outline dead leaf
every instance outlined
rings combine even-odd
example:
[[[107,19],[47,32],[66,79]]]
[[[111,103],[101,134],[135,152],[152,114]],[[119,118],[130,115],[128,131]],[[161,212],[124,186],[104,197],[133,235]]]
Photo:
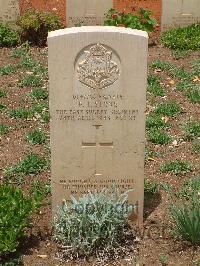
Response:
[[[193,82],[200,82],[200,77],[196,76],[195,77],[193,80]]]
[[[174,85],[175,83],[175,81],[174,80],[170,80],[169,83],[170,85]]]
[[[45,255],[37,255],[37,257],[44,259],[45,259],[49,256]]]
[[[166,123],[169,121],[169,117],[165,116],[161,118],[163,122],[164,121]]]
[[[156,161],[154,162],[158,161],[154,159],[155,158],[149,157],[148,156],[148,160],[152,161]]]

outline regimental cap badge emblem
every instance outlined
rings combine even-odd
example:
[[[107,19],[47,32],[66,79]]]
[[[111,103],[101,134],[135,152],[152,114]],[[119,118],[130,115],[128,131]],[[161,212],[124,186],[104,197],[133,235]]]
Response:
[[[91,46],[89,50],[88,51],[84,51],[84,55],[85,57],[83,61],[78,64],[77,72],[78,76],[78,80],[83,84],[93,89],[103,89],[111,85],[119,78],[120,72],[118,66],[116,62],[112,61],[112,51],[108,50],[107,48],[100,44],[96,44],[92,46]]]

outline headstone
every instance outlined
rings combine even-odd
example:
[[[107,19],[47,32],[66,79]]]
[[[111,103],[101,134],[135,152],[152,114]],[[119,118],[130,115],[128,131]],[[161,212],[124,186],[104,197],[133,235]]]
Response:
[[[70,199],[71,194],[78,196],[94,190],[100,191],[104,188],[108,188],[113,186],[118,187],[121,192],[132,190],[129,194],[129,202],[135,206],[138,220],[142,222],[143,212],[144,174],[145,119],[148,39],[146,32],[123,28],[95,26],[97,27],[89,27],[71,28],[51,32],[48,37],[49,57],[50,99],[51,127],[52,182],[53,204],[53,209],[60,205],[63,199]]]
[[[175,27],[181,27],[188,26],[188,25],[200,22],[200,1],[198,0],[163,0],[162,25],[162,31],[164,31],[170,28]]]
[[[19,1],[17,0],[0,0],[0,21],[5,21],[3,22],[10,21],[15,21],[19,15]]]
[[[66,6],[67,10],[66,9],[67,15],[67,25],[68,27],[75,26],[80,26],[85,25],[83,26],[96,25],[103,25],[104,19],[104,15],[109,9],[113,8],[113,0],[67,0]]]

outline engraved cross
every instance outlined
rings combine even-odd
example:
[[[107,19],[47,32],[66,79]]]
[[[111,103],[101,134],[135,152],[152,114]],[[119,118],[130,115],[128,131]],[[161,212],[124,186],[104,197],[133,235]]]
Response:
[[[98,168],[97,170],[98,166],[97,167],[98,160],[97,158],[98,154],[98,150],[102,148],[112,148],[114,147],[114,143],[112,142],[104,142],[98,141],[98,137],[97,137],[100,126],[101,127],[103,126],[99,124],[96,125],[92,125],[96,128],[96,141],[94,142],[82,142],[82,148],[94,148],[96,149],[95,154],[95,174],[94,172],[95,177],[100,177],[103,175],[100,173],[98,173]]]

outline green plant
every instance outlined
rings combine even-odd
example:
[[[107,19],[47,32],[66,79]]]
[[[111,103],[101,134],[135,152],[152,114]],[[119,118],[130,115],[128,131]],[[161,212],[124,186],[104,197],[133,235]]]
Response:
[[[194,196],[198,197],[198,193],[200,193],[200,177],[194,177],[192,178],[191,178],[185,182],[179,191],[178,190],[177,196],[181,198],[185,198],[187,200],[191,200]]]
[[[5,184],[1,184],[0,189],[0,218],[1,216],[0,223],[0,254],[1,258],[13,252],[15,252],[19,244],[20,239],[25,235],[25,230],[29,223],[29,218],[33,211],[33,203],[31,198],[24,196],[22,190],[11,185]]]
[[[195,266],[200,266],[200,259],[198,259],[194,261],[193,262]]]
[[[10,117],[13,118],[18,119],[16,118],[31,119],[33,116],[33,114],[31,110],[22,108],[18,108],[20,109],[11,109],[9,113]]]
[[[200,48],[200,44],[199,40],[200,36],[200,25],[191,25],[187,27],[170,29],[170,30],[163,33],[161,37],[161,42],[167,47],[178,50],[199,50]]]
[[[145,205],[147,205],[151,199],[159,194],[159,186],[157,182],[153,181],[151,181],[145,178],[144,183],[144,199]]]
[[[22,160],[17,164],[13,166],[9,167],[7,167],[4,171],[5,176],[8,177],[12,177],[16,175],[17,174],[22,174],[26,175],[37,174],[47,169],[49,165],[49,163],[46,159],[39,156],[36,154],[32,153],[28,155]]]
[[[127,193],[121,194],[121,195],[115,190],[105,190],[98,192],[89,193],[77,199],[71,196],[71,203],[64,200],[55,219],[54,225],[55,229],[55,239],[61,242],[66,248],[66,255],[73,257],[96,255],[101,250],[104,254],[114,252],[115,249],[120,247],[125,238],[128,226],[128,215],[130,211],[133,211],[132,207],[127,205]]]
[[[134,29],[143,30],[148,32],[152,32],[155,28],[156,23],[157,23],[155,19],[151,17],[151,13],[149,10],[143,9],[139,9],[136,14],[131,13],[127,13],[123,12],[124,13],[119,12],[114,9],[111,9],[107,12],[106,17],[104,23],[105,26],[115,26],[119,27],[121,26]]]
[[[171,63],[163,61],[158,59],[158,60],[153,61],[150,66],[151,68],[155,69],[159,69],[163,71],[167,70],[167,71],[173,68],[173,65]]]
[[[49,122],[50,118],[49,109],[48,103],[46,102],[42,102],[38,104],[33,104],[32,108],[32,112],[43,121],[45,122]]]
[[[5,97],[7,94],[7,92],[3,90],[0,90],[0,98],[3,97]]]
[[[40,208],[42,206],[43,202],[51,192],[51,188],[50,185],[41,183],[41,182],[37,180],[32,184],[31,189],[31,196],[33,197],[34,203],[35,208]]]
[[[0,112],[4,110],[5,108],[6,110],[6,105],[5,104],[0,102]]]
[[[185,134],[184,138],[187,140],[192,140],[196,138],[200,137],[200,121],[190,121],[188,122],[184,125],[182,126],[185,133]]]
[[[59,16],[53,13],[40,11],[36,10],[29,10],[17,20],[17,24],[20,28],[20,34],[22,41],[29,41],[30,43],[42,46],[46,45],[47,36],[49,31],[53,31],[58,29],[62,27],[61,21]]]
[[[22,59],[20,63],[20,66],[26,69],[32,70],[38,63],[39,62],[35,60],[28,54],[27,56],[26,53],[23,57],[22,55]]]
[[[43,80],[41,76],[33,74],[29,74],[25,76],[20,79],[19,84],[20,87],[38,87],[43,86]]]
[[[42,129],[35,129],[34,131],[30,132],[26,135],[26,139],[32,144],[36,145],[37,144],[42,144],[46,142],[47,138],[46,134],[44,134],[46,133],[40,130]]]
[[[0,124],[0,135],[3,135],[8,133],[9,131],[9,126],[8,126],[4,124]]]
[[[8,25],[0,22],[0,47],[5,47],[3,46],[8,47],[15,46],[18,42],[19,41],[19,37],[16,31],[12,30]]]
[[[198,59],[194,61],[193,64],[193,74],[199,76],[200,74],[200,59]]]
[[[178,60],[186,57],[187,55],[188,57],[189,51],[185,50],[187,51],[183,50],[172,50],[172,54],[175,59]]]
[[[158,194],[159,192],[159,186],[157,182],[153,181],[151,181],[145,178],[144,185],[144,193],[147,194]]]
[[[151,68],[156,69],[160,69],[162,71],[167,71],[169,75],[173,77],[177,77],[181,79],[190,79],[191,77],[191,73],[184,70],[183,68],[177,67],[174,65],[168,62],[163,61],[158,59],[158,60],[153,61],[150,66]]]
[[[8,66],[1,67],[0,70],[0,75],[8,75],[14,73],[16,71],[16,67],[12,65],[6,65]]]
[[[183,80],[186,79],[190,80],[189,79],[191,78],[191,74],[192,73],[188,72],[182,68],[173,66],[174,67],[169,70],[169,74],[173,77],[179,78]]]
[[[168,262],[169,257],[167,256],[169,255],[160,254],[159,256],[159,260],[163,266],[166,266]]]
[[[193,144],[193,148],[194,152],[199,153],[200,153],[200,140],[196,140],[198,141],[194,141]]]
[[[21,58],[30,54],[30,46],[28,42],[24,42],[21,46],[12,50],[11,57],[17,58]]]
[[[48,123],[50,120],[50,115],[49,111],[45,111],[41,114],[41,118],[43,122]]]
[[[186,161],[178,160],[174,161],[169,161],[161,165],[160,170],[162,173],[171,172],[172,172],[177,175],[181,174],[185,174],[191,171],[192,169],[192,167],[190,163]]]
[[[151,129],[160,129],[164,128],[168,126],[162,118],[161,116],[153,113],[154,114],[150,114],[147,116],[146,123],[146,127],[148,130]]]
[[[32,56],[28,54],[24,56],[23,55],[21,62],[20,61],[20,66],[31,71],[33,74],[37,75],[41,75],[47,72],[47,68],[42,65],[39,61],[35,60],[31,57]]]
[[[178,82],[176,86],[177,90],[182,91],[186,91],[186,93],[189,89],[194,87],[194,85],[190,80],[186,79],[187,80],[182,80],[179,82]]]
[[[35,88],[35,90],[34,88],[30,94],[31,97],[38,100],[44,100],[48,98],[48,91],[45,89],[39,88]]]
[[[150,131],[149,129],[148,135],[149,139],[152,143],[157,144],[163,145],[168,144],[172,141],[172,137],[170,136],[166,133],[160,130],[156,129],[151,129]]]
[[[163,88],[160,83],[160,79],[156,76],[154,75],[149,75],[148,78],[148,91],[152,94],[156,96],[164,96],[165,94],[164,90],[163,89]]]
[[[200,245],[200,202],[198,198],[194,197],[191,203],[180,206],[172,205],[170,209],[171,214],[175,224],[175,229],[178,235],[179,235],[185,240],[189,241],[194,245]]]
[[[179,105],[175,102],[169,102],[165,103],[159,104],[156,106],[155,113],[165,115],[169,117],[172,117],[180,113],[181,111],[181,109]]]
[[[197,103],[200,104],[200,88],[198,87],[194,88],[196,87],[192,88],[186,92],[186,95],[189,100],[193,103]]]

